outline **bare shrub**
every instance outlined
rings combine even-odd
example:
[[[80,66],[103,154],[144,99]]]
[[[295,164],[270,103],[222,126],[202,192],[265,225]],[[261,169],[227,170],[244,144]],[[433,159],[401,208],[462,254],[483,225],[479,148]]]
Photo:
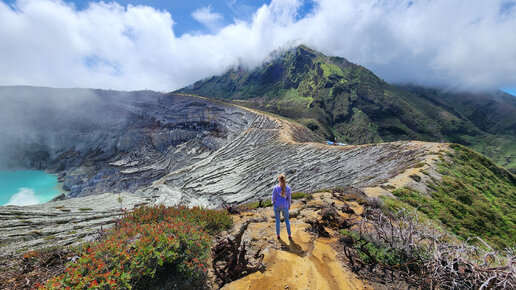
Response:
[[[264,255],[260,253],[261,249],[257,251],[253,257],[256,260],[253,266],[247,256],[246,258],[247,250],[244,242],[239,246],[235,241],[230,238],[226,238],[216,244],[216,245],[212,250],[212,264],[215,274],[218,279],[219,286],[222,286],[251,273],[258,271],[262,266],[262,262]]]
[[[352,269],[356,272],[378,282],[398,284],[401,278],[410,285],[417,287],[433,289],[516,289],[516,265],[515,256],[513,250],[508,250],[503,253],[497,252],[484,242],[484,247],[471,246],[466,242],[453,242],[457,240],[432,226],[418,221],[417,212],[409,213],[403,210],[395,214],[386,214],[377,208],[368,208],[362,220],[351,230],[342,230],[341,242],[344,247],[344,253],[350,262]]]

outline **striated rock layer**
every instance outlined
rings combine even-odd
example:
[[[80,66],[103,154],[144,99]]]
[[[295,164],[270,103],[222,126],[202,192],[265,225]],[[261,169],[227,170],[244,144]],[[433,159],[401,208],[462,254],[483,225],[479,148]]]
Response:
[[[132,208],[136,205],[149,202],[142,197],[131,194],[115,194],[107,193],[99,195],[71,199],[30,206],[6,206],[0,207],[0,257],[4,255],[22,253],[33,249],[74,245],[82,242],[91,240],[98,236],[98,229],[110,227],[121,214],[121,208]]]
[[[321,143],[309,142],[313,137],[307,129],[296,124],[270,116],[254,112],[255,118],[248,128],[233,140],[202,161],[193,164],[172,172],[156,182],[150,187],[143,191],[144,194],[157,196],[168,195],[174,196],[173,203],[205,206],[215,208],[223,204],[237,204],[261,198],[268,197],[279,173],[285,173],[289,183],[295,192],[312,192],[319,189],[350,186],[361,187],[372,187],[383,183],[424,159],[429,152],[435,148],[435,143],[415,142],[398,142],[351,146],[329,146]]]
[[[58,89],[23,87],[0,87],[0,98],[11,107],[12,116],[0,118],[7,121],[0,123],[0,168],[19,168],[45,170],[57,173],[70,197],[84,196],[108,192],[132,191],[146,186],[170,172],[201,160],[232,140],[251,123],[255,116],[247,111],[205,100],[185,96],[147,91],[135,92],[124,92],[78,89]],[[8,113],[6,108],[1,108],[0,113]]]

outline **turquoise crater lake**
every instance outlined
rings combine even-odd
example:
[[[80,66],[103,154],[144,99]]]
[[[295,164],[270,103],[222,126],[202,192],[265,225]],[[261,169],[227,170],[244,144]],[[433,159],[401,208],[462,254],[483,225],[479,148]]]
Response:
[[[43,171],[23,170],[18,171],[0,171],[0,206],[7,205],[30,205],[43,203],[49,201],[63,192],[56,175],[49,174]]]

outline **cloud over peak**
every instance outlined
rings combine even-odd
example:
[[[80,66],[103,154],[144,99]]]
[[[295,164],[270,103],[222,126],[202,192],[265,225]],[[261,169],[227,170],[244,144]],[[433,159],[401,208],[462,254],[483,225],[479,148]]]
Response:
[[[317,0],[311,12],[299,18],[300,0],[275,0],[257,10],[250,21],[237,20],[224,26],[223,17],[209,6],[199,8],[192,13],[192,17],[207,27],[210,34],[184,34],[178,37],[174,33],[174,11],[162,11],[146,6],[121,6],[115,3],[90,3],[86,9],[78,10],[71,5],[61,1],[41,0],[20,0],[12,6],[0,2],[0,85],[41,85],[57,87],[88,87],[132,90],[137,89],[174,90],[238,64],[253,66],[260,64],[273,50],[299,44],[305,44],[326,54],[341,56],[371,69],[381,77],[392,82],[409,82],[458,88],[483,89],[516,86],[516,1],[498,0],[463,1],[459,0],[393,0]]]

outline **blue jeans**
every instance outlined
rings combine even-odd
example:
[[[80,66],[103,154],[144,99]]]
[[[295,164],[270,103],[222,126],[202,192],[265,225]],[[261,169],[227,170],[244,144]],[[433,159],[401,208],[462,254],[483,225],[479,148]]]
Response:
[[[291,231],[289,219],[289,209],[287,208],[279,208],[275,206],[274,207],[275,218],[276,226],[276,232],[279,237],[280,233],[280,220],[281,216],[280,215],[280,211],[283,215],[284,219],[287,229],[287,232],[290,237],[291,235]]]

